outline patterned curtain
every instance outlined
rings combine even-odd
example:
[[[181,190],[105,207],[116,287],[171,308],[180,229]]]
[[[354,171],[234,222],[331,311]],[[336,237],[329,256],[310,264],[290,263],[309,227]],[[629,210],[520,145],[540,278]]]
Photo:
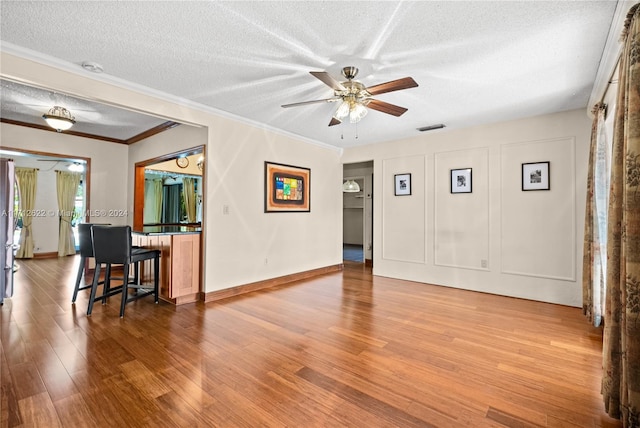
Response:
[[[613,417],[622,419],[624,428],[640,427],[640,10],[636,4],[629,12],[625,25],[624,48],[620,61],[617,102],[614,130],[609,212],[607,288],[604,327],[602,392],[606,411]]]
[[[81,173],[77,172],[56,171],[56,179],[57,197],[59,213],[59,223],[58,256],[60,257],[75,254],[75,241],[71,223],[75,208],[75,199],[81,179]]]
[[[20,209],[23,214],[22,216],[23,226],[20,234],[19,247],[15,258],[33,258],[34,242],[32,228],[32,224],[33,218],[32,214],[34,211],[38,173],[38,169],[16,167],[15,172],[19,190],[20,205]]]
[[[583,312],[596,328],[601,323],[605,298],[606,259],[608,195],[609,191],[610,157],[611,146],[607,142],[604,126],[606,106],[600,103],[593,108],[594,120],[592,126],[587,185],[587,202],[586,206],[583,261]]]

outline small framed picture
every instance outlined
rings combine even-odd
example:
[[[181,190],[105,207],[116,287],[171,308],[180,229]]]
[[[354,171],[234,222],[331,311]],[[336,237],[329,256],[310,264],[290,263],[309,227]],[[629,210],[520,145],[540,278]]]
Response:
[[[411,195],[411,176],[410,172],[405,174],[398,174],[394,175],[395,187],[395,195],[398,196]]]
[[[472,193],[472,168],[465,168],[463,169],[452,169],[450,173],[451,174],[450,193]]]
[[[541,190],[550,190],[550,162],[546,161],[547,162],[523,163],[522,166],[522,191]]]

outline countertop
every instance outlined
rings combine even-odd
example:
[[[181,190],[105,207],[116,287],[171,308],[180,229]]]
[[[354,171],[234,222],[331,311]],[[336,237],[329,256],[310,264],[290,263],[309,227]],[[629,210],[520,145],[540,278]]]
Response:
[[[201,227],[195,226],[177,226],[173,225],[171,226],[143,226],[142,230],[133,230],[132,233],[142,235],[164,235],[187,234],[197,234],[201,232]]]

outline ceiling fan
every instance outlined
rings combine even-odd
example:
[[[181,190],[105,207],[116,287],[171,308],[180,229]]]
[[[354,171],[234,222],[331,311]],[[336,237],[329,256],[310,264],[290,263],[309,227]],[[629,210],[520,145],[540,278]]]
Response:
[[[286,108],[318,103],[331,102],[341,102],[328,125],[333,126],[342,123],[342,120],[348,117],[351,123],[357,123],[369,112],[366,107],[398,117],[407,111],[407,108],[402,107],[371,98],[371,96],[419,86],[412,77],[407,77],[368,87],[364,86],[361,82],[354,80],[359,70],[353,66],[347,66],[342,69],[342,74],[348,81],[339,82],[326,72],[309,72],[315,77],[334,90],[334,96],[329,98],[281,105]]]

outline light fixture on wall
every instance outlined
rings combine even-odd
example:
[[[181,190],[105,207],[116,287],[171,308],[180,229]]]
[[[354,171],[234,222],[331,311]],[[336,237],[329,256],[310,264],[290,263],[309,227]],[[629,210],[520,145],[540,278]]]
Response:
[[[71,115],[70,111],[63,107],[57,106],[53,106],[48,112],[42,116],[45,120],[49,126],[55,129],[59,132],[70,129],[75,123],[75,118]]]
[[[350,193],[360,192],[360,187],[357,182],[351,179],[348,179],[343,183],[342,188],[343,192]]]
[[[74,162],[68,166],[68,170],[74,172],[84,172],[84,168],[85,169],[83,164],[79,162]]]

